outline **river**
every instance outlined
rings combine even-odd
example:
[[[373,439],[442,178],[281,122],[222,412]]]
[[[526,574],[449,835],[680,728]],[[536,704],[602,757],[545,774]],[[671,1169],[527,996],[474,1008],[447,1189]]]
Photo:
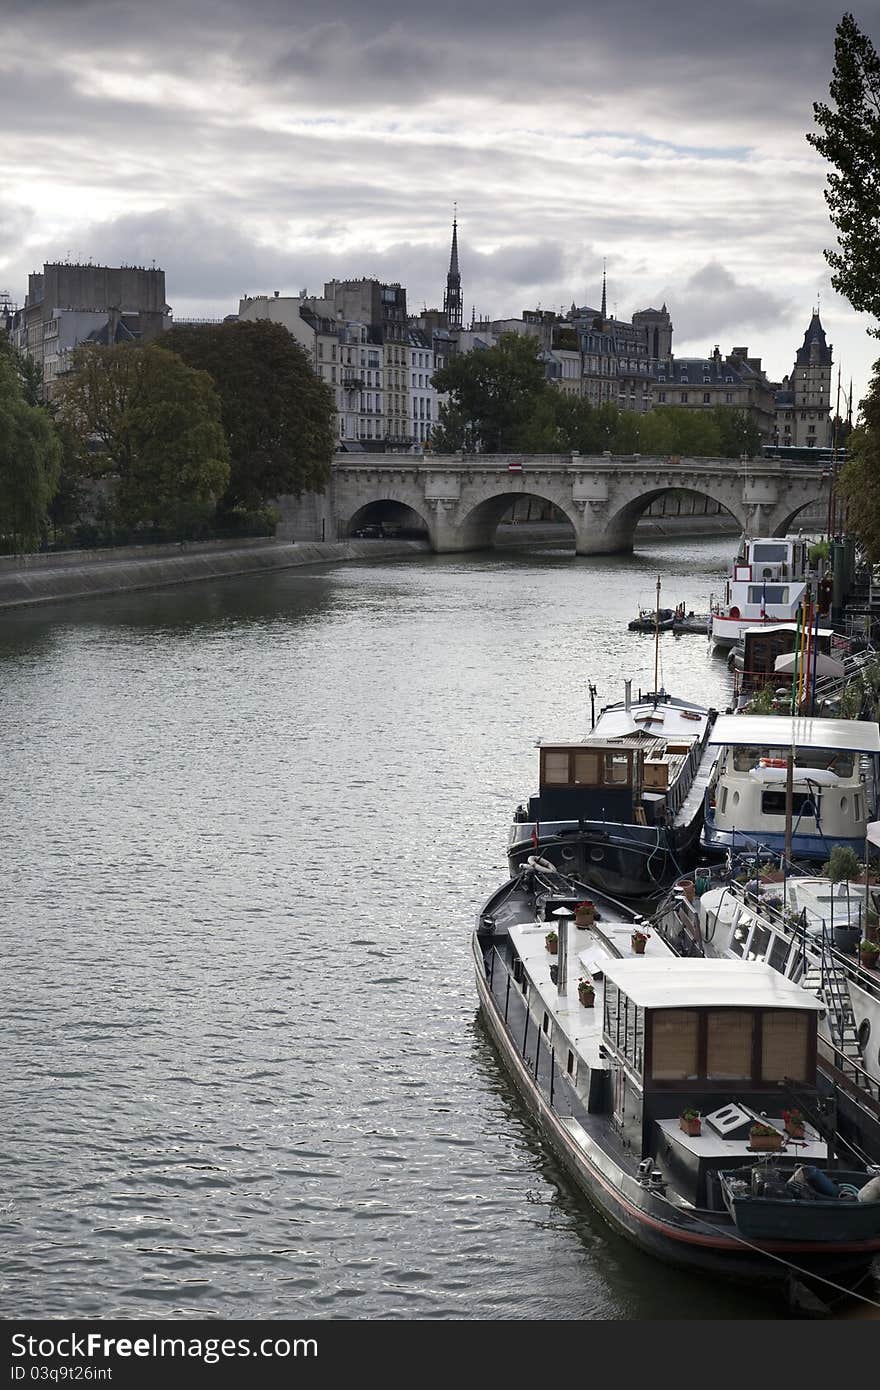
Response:
[[[663,602],[704,611],[734,549],[731,537],[652,544],[635,556],[580,558],[558,553],[498,553],[353,563],[8,613],[1,622],[4,934],[8,964],[2,1048],[6,1119],[1,1204],[0,1315],[35,1318],[732,1318],[776,1314],[751,1293],[671,1270],[634,1250],[606,1227],[544,1149],[478,1022],[468,943],[476,908],[505,874],[504,842],[513,806],[536,786],[538,736],[578,736],[589,727],[588,682],[598,686],[599,704],[622,698],[625,675],[646,689],[653,684],[653,639],[625,629],[663,574]],[[702,637],[662,635],[660,671],[670,692],[725,706],[730,677]]]

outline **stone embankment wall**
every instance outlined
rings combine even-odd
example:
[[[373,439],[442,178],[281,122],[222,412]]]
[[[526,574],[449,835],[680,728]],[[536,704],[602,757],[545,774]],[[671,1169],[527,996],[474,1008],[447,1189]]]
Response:
[[[55,602],[225,577],[261,573],[346,560],[427,553],[427,542],[409,540],[279,543],[269,537],[236,542],[213,542],[32,555],[19,557],[0,557],[0,610],[26,605]]]

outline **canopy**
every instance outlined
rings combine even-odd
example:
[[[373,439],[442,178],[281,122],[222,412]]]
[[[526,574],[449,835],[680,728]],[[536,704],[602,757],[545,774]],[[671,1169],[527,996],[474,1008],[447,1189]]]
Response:
[[[817,996],[792,983],[776,970],[762,962],[709,958],[608,958],[603,963],[605,978],[613,982],[635,1004],[648,1009],[700,1007],[756,1007],[818,1011],[823,1007]]]
[[[802,717],[736,714],[718,716],[708,741],[713,745],[740,745],[770,748],[815,748],[873,753],[880,753],[880,728],[874,722]]]
[[[821,652],[817,652],[811,655],[809,664],[811,670],[815,669],[817,676],[844,677],[846,673],[844,664]],[[778,655],[774,663],[774,671],[784,673],[793,673],[799,653],[791,652]],[[802,659],[800,665],[803,670],[804,663]]]
[[[869,822],[866,828],[866,839],[876,847],[880,847],[880,821]]]

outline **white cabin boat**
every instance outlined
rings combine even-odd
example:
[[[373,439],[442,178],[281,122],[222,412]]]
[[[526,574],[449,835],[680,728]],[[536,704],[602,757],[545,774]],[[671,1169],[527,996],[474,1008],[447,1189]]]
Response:
[[[763,623],[774,624],[795,621],[810,578],[816,578],[818,573],[810,568],[808,556],[810,539],[796,536],[761,538],[745,538],[741,552],[733,563],[723,597],[714,604],[711,616],[711,638],[717,646],[731,647],[742,639],[747,628]]]
[[[739,714],[717,718],[708,742],[721,748],[706,790],[702,844],[709,852],[760,849],[782,852],[786,849],[786,787],[789,756],[792,764],[792,817],[790,853],[793,858],[826,860],[835,844],[845,843],[859,853],[863,848],[867,824],[875,817],[877,790],[877,761],[880,750],[880,731],[874,722],[817,718]]]

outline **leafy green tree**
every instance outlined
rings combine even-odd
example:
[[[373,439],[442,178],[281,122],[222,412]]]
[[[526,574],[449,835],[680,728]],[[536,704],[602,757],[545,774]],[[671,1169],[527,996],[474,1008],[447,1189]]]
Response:
[[[126,528],[146,527],[177,532],[196,530],[210,520],[229,479],[228,446],[220,418],[220,406],[211,377],[191,368],[164,347],[120,345],[109,347],[88,346],[74,349],[71,373],[62,379],[56,397],[59,417],[75,441],[84,476],[110,480],[114,521]]]
[[[540,356],[541,344],[536,338],[510,333],[501,335],[497,344],[491,348],[454,356],[433,376],[433,383],[439,393],[448,393],[449,401],[442,404],[439,411],[439,427],[434,433],[433,443],[437,452],[453,452],[460,449],[491,453],[524,452],[524,441],[536,436],[531,427],[539,408],[551,391]],[[550,413],[541,415],[545,428],[549,428]]]
[[[835,60],[830,87],[832,106],[814,102],[814,117],[822,133],[808,133],[806,138],[837,171],[829,173],[825,197],[838,238],[839,250],[824,253],[834,272],[831,284],[856,308],[880,319],[880,59],[870,39],[862,32],[851,13],[845,13],[836,29]],[[880,329],[873,328],[873,336],[880,336]]]
[[[283,326],[267,320],[200,326],[176,325],[161,338],[161,348],[177,353],[190,366],[209,373],[217,388],[230,449],[230,478],[223,502],[225,509],[259,510],[267,501],[285,494],[299,495],[304,491],[324,491],[335,447],[335,403],[333,394],[315,372],[304,350]]]
[[[6,547],[17,551],[33,549],[38,546],[46,525],[47,510],[56,489],[60,465],[61,447],[50,418],[46,411],[28,402],[15,354],[5,346],[0,353],[0,532]]]
[[[717,406],[711,412],[719,432],[719,453],[725,457],[740,457],[744,454],[750,458],[760,454],[762,439],[760,429],[757,423],[749,413],[731,406]]]
[[[852,528],[864,548],[869,561],[874,564],[880,562],[880,363],[877,362],[867,397],[861,402],[861,425],[849,435],[848,444],[851,454],[841,468],[837,485],[839,494],[848,509]]]

